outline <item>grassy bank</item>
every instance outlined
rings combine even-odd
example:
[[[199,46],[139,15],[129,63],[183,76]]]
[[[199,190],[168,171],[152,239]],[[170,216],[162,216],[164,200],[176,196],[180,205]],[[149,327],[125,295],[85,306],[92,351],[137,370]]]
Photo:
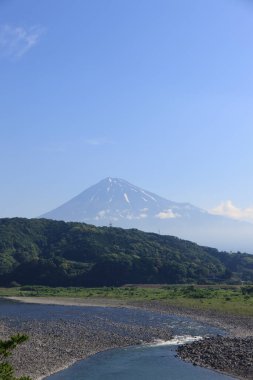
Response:
[[[82,298],[86,299],[93,298],[97,298],[116,299],[128,301],[158,301],[170,305],[191,308],[195,308],[207,310],[215,310],[220,312],[229,313],[236,315],[242,315],[253,316],[253,286],[195,286],[191,285],[185,286],[178,286],[147,287],[138,287],[132,286],[117,288],[112,287],[96,288],[55,288],[40,286],[27,286],[8,288],[0,288],[0,296],[18,296],[54,297],[63,297]]]

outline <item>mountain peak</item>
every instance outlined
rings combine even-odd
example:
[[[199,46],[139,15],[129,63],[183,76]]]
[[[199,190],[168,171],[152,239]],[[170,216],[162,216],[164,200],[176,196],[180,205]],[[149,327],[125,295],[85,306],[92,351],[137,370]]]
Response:
[[[98,183],[100,183],[107,182],[105,183],[114,184],[127,184],[132,185],[129,182],[121,178],[113,177],[107,177],[105,178]]]
[[[238,236],[239,230],[241,230],[242,242],[249,240],[247,236],[252,236],[252,225],[247,225],[218,216],[211,215],[207,212],[188,203],[180,203],[171,201],[161,197],[149,191],[136,186],[121,178],[107,177],[96,184],[90,187],[69,201],[55,209],[43,215],[41,217],[57,220],[83,222],[100,226],[108,226],[112,224],[116,227],[131,228],[137,228],[144,231],[155,232],[177,236],[182,238],[199,242],[201,244],[218,246],[222,249],[230,249],[234,247],[241,250],[244,245],[238,246]],[[233,238],[236,240],[231,246]]]
[[[58,220],[73,221],[78,221],[90,223],[98,225],[107,225],[112,222],[119,226],[130,227],[141,227],[139,223],[151,218],[155,221],[160,219],[161,220],[180,218],[184,215],[189,214],[189,211],[200,210],[193,206],[183,203],[178,203],[170,201],[155,194],[136,186],[121,178],[107,177],[96,184],[90,187],[65,204],[42,216],[44,217]]]

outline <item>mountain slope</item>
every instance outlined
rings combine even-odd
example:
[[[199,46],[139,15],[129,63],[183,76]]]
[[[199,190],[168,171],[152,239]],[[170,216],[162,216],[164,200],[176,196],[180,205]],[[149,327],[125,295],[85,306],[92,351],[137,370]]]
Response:
[[[147,233],[136,230],[125,230],[120,228],[100,227],[78,223],[68,223],[43,219],[29,219],[15,218],[11,219],[0,219],[0,284],[5,286],[14,281],[23,284],[37,284],[57,286],[90,286],[121,285],[127,283],[182,283],[227,280],[232,276],[238,279],[253,280],[253,256],[245,254],[229,254],[225,252],[219,252],[215,249],[198,246],[197,244],[170,236],[164,236],[152,233]]]
[[[213,246],[230,251],[246,251],[253,254],[253,225],[249,223],[239,222],[224,217],[212,215],[206,211],[187,203],[179,203],[168,200],[148,191],[131,184],[122,179],[114,178],[109,177],[92,186],[66,203],[42,216],[44,218],[67,221],[73,221],[89,223],[98,226],[107,226],[111,225],[124,228],[137,228],[143,231],[174,235],[184,239],[195,241],[199,244]]]
[[[59,220],[70,221],[90,222],[96,224],[100,223],[109,225],[110,222],[117,224],[127,220],[130,226],[131,221],[140,220],[148,218],[166,219],[170,219],[182,217],[189,217],[191,213],[205,213],[205,211],[186,203],[179,203],[170,201],[157,195],[133,185],[122,179],[108,177],[100,182],[84,191],[80,194],[54,210],[43,215],[42,217]]]

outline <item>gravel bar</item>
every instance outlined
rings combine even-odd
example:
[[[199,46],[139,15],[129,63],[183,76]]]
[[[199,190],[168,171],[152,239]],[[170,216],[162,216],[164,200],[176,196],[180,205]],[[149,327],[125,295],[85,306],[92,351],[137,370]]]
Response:
[[[42,379],[56,372],[69,366],[77,361],[99,352],[109,349],[129,346],[152,342],[157,339],[168,340],[172,338],[172,334],[168,327],[136,324],[117,322],[108,318],[105,319],[94,315],[94,318],[84,318],[69,320],[59,318],[51,320],[23,320],[3,318],[0,319],[0,339],[6,339],[17,332],[29,335],[29,340],[16,348],[10,360],[17,370],[16,375],[19,376],[23,375],[30,376],[33,380]]]
[[[206,338],[202,340],[180,346],[177,351],[180,358],[193,364],[211,369],[233,376],[238,379],[249,380],[253,380],[253,318],[251,317],[234,315],[207,310],[191,309],[169,306],[158,301],[154,301],[147,303],[138,301],[137,306],[150,310],[163,312],[178,315],[191,317],[192,319],[207,323],[225,330],[228,336],[224,337],[219,335],[215,337]]]
[[[216,337],[211,337],[198,342],[195,342],[179,347],[177,351],[179,356],[183,359],[197,365],[214,369],[221,372],[226,373],[241,379],[253,379],[253,337],[243,338],[234,338],[218,336]]]

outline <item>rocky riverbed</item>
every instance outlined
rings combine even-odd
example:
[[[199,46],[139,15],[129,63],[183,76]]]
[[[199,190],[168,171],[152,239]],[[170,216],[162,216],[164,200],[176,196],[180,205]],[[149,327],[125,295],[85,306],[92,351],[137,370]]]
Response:
[[[93,317],[68,320],[58,317],[54,319],[39,319],[21,320],[6,318],[0,319],[0,338],[6,338],[16,332],[23,332],[30,336],[29,341],[17,349],[12,359],[14,365],[18,370],[18,375],[24,374],[29,375],[34,379],[39,379],[66,367],[79,360],[106,349],[135,345],[145,342],[151,342],[155,339],[169,340],[172,335],[168,327],[161,324],[154,325],[145,323],[126,323],[113,319],[101,317],[92,314]],[[237,378],[251,380],[253,379],[253,319],[249,317],[241,317],[213,312],[169,306],[157,301],[128,303],[122,304],[121,300],[118,305],[116,301],[111,304],[111,300],[101,300],[101,306],[107,306],[145,309],[161,313],[178,315],[183,317],[187,316],[195,320],[225,329],[228,333],[228,337],[213,337],[180,347],[178,353],[183,360],[189,361],[196,365],[207,367],[229,374],[233,375]],[[65,302],[63,298],[56,303],[71,305],[87,306],[84,300],[69,299]],[[24,301],[48,304],[53,303],[55,299],[49,298],[40,299],[36,298]],[[99,306],[100,300],[89,299],[89,306]]]
[[[235,338],[218,336],[216,337],[210,337],[198,342],[194,342],[191,344],[187,344],[178,348],[178,354],[181,358],[194,364],[214,369],[238,377],[236,378],[245,379],[253,380],[253,337],[241,338]]]
[[[138,302],[138,306],[146,309],[191,317],[192,319],[207,323],[224,329],[228,335],[227,337],[218,336],[203,339],[203,340],[183,345],[178,348],[178,355],[184,360],[196,365],[212,369],[234,376],[239,379],[253,380],[253,317],[239,316],[207,310],[189,309],[177,307],[169,306],[158,301],[154,301],[149,303]]]
[[[185,317],[186,316],[195,320],[199,321],[203,323],[207,323],[213,326],[226,330],[229,336],[234,337],[244,337],[253,336],[253,318],[248,316],[236,315],[229,313],[224,313],[218,312],[214,310],[201,310],[197,308],[188,308],[169,305],[160,301],[150,301],[148,302],[138,301],[130,304],[133,306],[138,307],[146,310],[157,311],[162,312],[168,314],[172,314]]]
[[[17,376],[28,375],[33,379],[41,379],[57,371],[66,367],[79,360],[101,351],[114,348],[140,344],[144,342],[151,342],[156,339],[169,340],[171,337],[171,333],[167,327],[159,326],[146,325],[117,322],[94,315],[94,318],[67,319],[55,318],[47,320],[22,320],[15,318],[11,319],[3,318],[0,321],[0,339],[6,339],[17,332],[24,333],[29,336],[29,341],[16,349],[11,359],[12,363],[17,370]]]

